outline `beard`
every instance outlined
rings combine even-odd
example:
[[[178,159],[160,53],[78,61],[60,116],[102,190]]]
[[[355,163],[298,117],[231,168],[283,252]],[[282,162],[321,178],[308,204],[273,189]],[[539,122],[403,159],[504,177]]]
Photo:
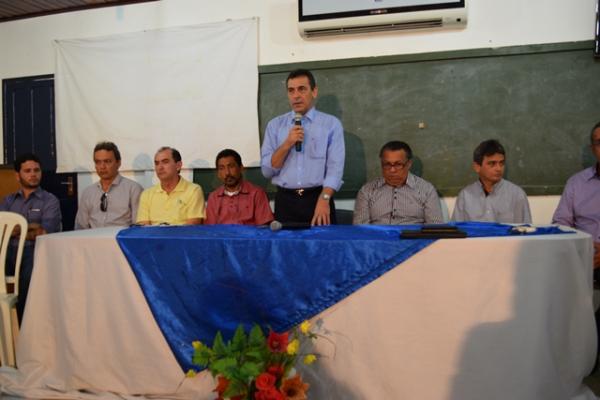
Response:
[[[236,187],[239,185],[241,179],[240,178],[236,178],[232,176],[228,176],[225,178],[225,182],[224,182],[226,186],[231,188]]]
[[[37,189],[40,185],[40,179],[33,181],[28,181],[22,178],[19,178],[19,182],[22,187],[28,189]]]

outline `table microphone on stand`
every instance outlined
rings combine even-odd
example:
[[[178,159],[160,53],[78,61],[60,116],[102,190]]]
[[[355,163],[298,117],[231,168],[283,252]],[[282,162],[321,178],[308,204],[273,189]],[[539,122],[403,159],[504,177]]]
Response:
[[[303,222],[282,222],[275,220],[269,224],[270,231],[276,232],[282,230],[294,230],[311,229],[311,224]]]

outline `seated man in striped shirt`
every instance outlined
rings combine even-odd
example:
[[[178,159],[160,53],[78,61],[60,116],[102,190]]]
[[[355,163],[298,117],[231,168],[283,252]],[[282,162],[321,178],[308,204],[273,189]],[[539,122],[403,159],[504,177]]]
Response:
[[[507,223],[531,223],[530,209],[527,196],[523,189],[503,178],[505,167],[505,151],[499,141],[491,139],[481,142],[473,153],[473,168],[478,175],[478,180],[462,189],[458,195],[452,217],[452,221],[477,221]]]
[[[443,219],[439,197],[433,185],[425,180],[409,172],[412,165],[412,151],[407,143],[400,141],[392,141],[385,144],[380,151],[379,155],[381,162],[383,176],[367,183],[360,189],[356,199],[353,220],[353,224],[376,224],[381,225],[404,224],[443,223]]]

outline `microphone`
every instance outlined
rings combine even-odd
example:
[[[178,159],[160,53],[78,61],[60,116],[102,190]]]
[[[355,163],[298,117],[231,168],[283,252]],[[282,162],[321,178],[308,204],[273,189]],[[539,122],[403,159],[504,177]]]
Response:
[[[298,222],[285,222],[283,223],[276,220],[275,220],[271,222],[269,226],[271,231],[276,232],[276,231],[285,230],[293,230],[306,229],[310,229],[311,227],[310,223]]]
[[[299,126],[303,125],[302,124],[301,121],[302,115],[301,113],[296,113],[294,119],[294,125]],[[295,149],[297,152],[301,152],[302,150],[302,141],[297,141],[295,144]]]

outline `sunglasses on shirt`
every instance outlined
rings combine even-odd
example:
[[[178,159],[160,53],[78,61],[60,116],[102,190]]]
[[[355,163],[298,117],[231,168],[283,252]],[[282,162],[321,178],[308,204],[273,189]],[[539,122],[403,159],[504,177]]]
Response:
[[[107,210],[108,202],[108,198],[107,193],[103,193],[101,197],[100,208],[100,209],[102,212],[106,212]]]

